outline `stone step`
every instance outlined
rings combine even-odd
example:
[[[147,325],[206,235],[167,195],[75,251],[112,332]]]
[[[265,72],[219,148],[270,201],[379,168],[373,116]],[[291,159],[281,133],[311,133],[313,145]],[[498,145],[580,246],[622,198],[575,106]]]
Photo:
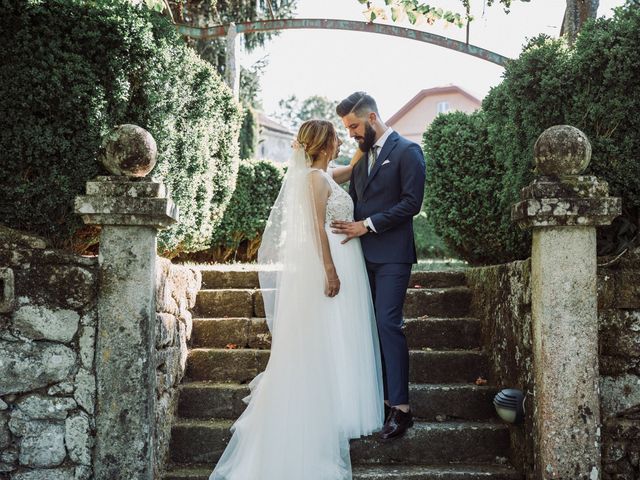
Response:
[[[478,386],[471,384],[410,384],[410,400],[414,414],[418,418],[430,421],[452,419],[477,420],[496,419],[496,416],[492,401],[497,391],[496,387]],[[208,418],[230,419],[235,420],[244,411],[246,404],[241,400],[249,394],[248,385],[204,382],[189,382],[181,385],[178,407],[178,416],[185,419]]]
[[[202,318],[194,320],[191,344],[194,347],[225,348],[228,344],[233,344],[240,348],[247,348],[266,349],[270,348],[271,339],[265,318]],[[410,348],[458,349],[471,348],[478,348],[480,344],[480,321],[472,318],[419,318],[405,320],[405,334]]]
[[[265,369],[270,352],[266,350],[248,349],[221,349],[197,348],[189,351],[186,375],[189,380],[202,381],[246,383],[253,379],[257,374]],[[472,383],[480,376],[487,378],[489,369],[486,355],[482,351],[460,350],[428,351],[422,350],[411,350],[409,380],[415,383]]]
[[[214,267],[201,267],[200,270],[202,274],[202,289],[258,289],[259,285],[258,270],[252,270],[250,266],[240,266],[233,268],[212,266]],[[466,285],[466,279],[463,271],[441,271],[439,272],[413,272],[410,281],[410,286],[414,288],[442,288]],[[417,285],[421,287],[414,287]]]
[[[353,471],[353,480],[521,480],[522,476],[514,469],[508,466],[456,464],[454,465],[432,466],[400,466],[396,465],[354,466]],[[213,467],[202,466],[182,467],[178,466],[163,475],[163,480],[208,480]]]
[[[438,317],[463,317],[468,314],[471,297],[471,292],[467,287],[459,286],[444,288],[410,288],[407,292],[403,315],[408,318],[413,318],[425,316]],[[224,317],[247,318],[265,316],[261,292],[260,290],[246,289],[217,289],[209,290],[203,289],[198,292],[195,310],[195,317],[204,318]]]
[[[509,431],[507,426],[500,423],[478,422],[447,422],[439,423],[417,422],[408,430],[404,437],[387,443],[381,443],[375,435],[351,441],[351,459],[353,464],[383,464],[426,465],[455,463],[484,463],[489,464],[502,461],[509,448]],[[220,457],[231,436],[230,429],[232,421],[180,420],[173,424],[170,450],[173,464],[214,464]]]

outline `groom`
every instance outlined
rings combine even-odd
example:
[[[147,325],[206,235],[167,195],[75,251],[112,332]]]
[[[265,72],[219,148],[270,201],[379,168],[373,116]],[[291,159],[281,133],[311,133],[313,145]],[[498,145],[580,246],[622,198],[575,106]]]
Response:
[[[373,298],[382,354],[386,421],[379,435],[383,441],[401,437],[413,423],[409,402],[409,352],[403,329],[403,306],[413,263],[417,262],[413,232],[413,217],[421,210],[425,180],[425,164],[421,148],[387,127],[380,117],[375,100],[364,92],[356,92],[341,102],[336,109],[351,137],[357,140],[360,148],[365,154],[352,171],[349,192],[355,204],[354,222],[332,222],[333,231],[347,236],[343,243],[360,236]]]

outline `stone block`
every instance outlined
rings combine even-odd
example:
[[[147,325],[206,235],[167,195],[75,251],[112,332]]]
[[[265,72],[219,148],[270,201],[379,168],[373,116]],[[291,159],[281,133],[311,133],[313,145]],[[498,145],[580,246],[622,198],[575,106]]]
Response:
[[[13,414],[9,423],[10,428],[14,434],[20,437],[19,462],[22,465],[32,467],[52,467],[62,464],[66,456],[66,452],[64,440],[65,429],[63,422],[55,422],[40,420],[31,420],[21,415],[19,411]]]
[[[258,271],[252,270],[223,270],[218,267],[208,268],[201,268],[202,280],[202,287],[206,289],[255,289],[259,288],[259,282]]]
[[[196,311],[200,317],[243,317],[248,318],[253,316],[254,309],[253,290],[202,290],[198,293],[196,305]]]
[[[640,309],[640,270],[627,270],[625,269],[620,272],[617,278],[616,287],[616,293],[617,307],[624,309]]]
[[[75,480],[92,480],[93,476],[93,471],[91,467],[82,465],[83,466],[76,466],[74,474],[75,474],[74,479]]]
[[[13,315],[13,327],[22,335],[29,338],[37,340],[48,340],[66,343],[70,342],[77,332],[80,318],[76,311],[64,309],[50,309],[42,305],[24,305],[17,309]]]
[[[462,317],[468,315],[471,299],[471,291],[465,287],[454,287],[445,289],[408,289],[404,306],[404,317],[415,318],[424,316],[443,317]]]
[[[8,313],[13,310],[15,302],[15,284],[13,272],[12,268],[0,268],[0,313]]]
[[[600,379],[600,395],[601,409],[603,418],[614,416],[623,411],[640,404],[640,377],[632,374],[625,374],[617,376],[602,376]]]
[[[95,335],[95,327],[91,326],[83,326],[80,330],[79,342],[80,356],[82,366],[87,369],[92,369],[94,364],[95,346],[96,342]]]
[[[263,318],[266,316],[263,297],[261,290],[256,290],[253,295],[253,316]]]
[[[55,385],[49,388],[47,392],[50,395],[61,395],[72,394],[75,388],[73,382],[67,381]]]
[[[91,309],[81,317],[81,324],[84,326],[90,326],[95,327],[97,323],[97,312],[95,309]]]
[[[37,394],[33,394],[22,398],[15,403],[16,407],[26,416],[32,419],[53,420],[62,420],[66,418],[69,411],[77,407],[76,400],[66,397],[49,397]]]
[[[0,390],[1,394],[24,392],[47,386],[53,383],[63,381],[72,374],[76,366],[76,355],[73,350],[63,345],[44,342],[30,343],[0,341]]]
[[[189,340],[191,339],[193,328],[193,317],[190,311],[186,309],[181,309],[179,320],[185,325],[185,329],[186,339]]]
[[[0,248],[8,250],[21,249],[25,248],[28,249],[43,249],[47,248],[47,243],[45,239],[29,233],[25,233],[2,225],[0,225]]]
[[[0,450],[3,450],[9,446],[11,442],[11,433],[9,429],[8,423],[10,418],[8,412],[2,411],[4,412],[0,412]]]
[[[598,304],[598,311],[613,308],[614,308],[616,301],[616,272],[606,269],[598,270],[597,286]]]
[[[86,413],[80,413],[66,419],[65,426],[65,440],[70,459],[74,462],[83,465],[90,466],[92,458],[91,453],[91,449],[93,445],[93,438],[92,440],[89,418]]]
[[[178,327],[180,343],[179,342],[180,354],[179,361],[180,371],[184,372],[186,368],[187,359],[188,355],[188,348],[186,340],[186,326],[182,323],[178,323]]]
[[[42,469],[30,471],[16,473],[12,475],[12,480],[75,480],[75,475],[74,468],[70,467],[54,469]]]
[[[21,294],[28,294],[34,303],[67,309],[87,308],[96,302],[97,294],[97,277],[94,271],[80,266],[65,264],[35,264],[29,269],[16,273],[16,291]],[[50,251],[55,255],[57,251]]]
[[[89,414],[93,415],[95,409],[96,387],[96,380],[94,375],[90,372],[81,368],[75,378],[75,389],[74,398],[80,407],[81,407]]]
[[[175,316],[167,313],[157,313],[156,332],[156,347],[159,348],[172,345],[176,335],[177,325],[177,321]]]
[[[147,198],[126,196],[120,197],[88,196],[77,196],[75,200],[75,212],[81,216],[85,224],[112,225],[124,225],[163,228],[169,227],[178,220],[179,213],[178,208],[170,198]]]
[[[18,463],[18,452],[16,448],[12,447],[10,448],[0,449],[0,473],[5,472],[11,472],[17,469]]]

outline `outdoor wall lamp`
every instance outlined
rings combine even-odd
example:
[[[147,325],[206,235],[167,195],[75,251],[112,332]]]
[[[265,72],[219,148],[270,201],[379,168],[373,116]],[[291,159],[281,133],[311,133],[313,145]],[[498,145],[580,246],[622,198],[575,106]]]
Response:
[[[524,405],[525,396],[522,391],[515,389],[504,389],[494,396],[493,403],[497,413],[501,419],[507,422],[517,424],[523,422],[525,410]]]

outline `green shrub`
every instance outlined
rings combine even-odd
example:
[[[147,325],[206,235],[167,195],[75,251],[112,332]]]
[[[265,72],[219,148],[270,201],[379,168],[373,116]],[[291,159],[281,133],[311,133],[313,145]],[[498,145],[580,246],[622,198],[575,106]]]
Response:
[[[428,218],[426,212],[422,211],[414,217],[413,221],[415,242],[417,255],[419,259],[433,259],[450,258],[454,255],[447,247],[442,239],[436,235],[435,230]]]
[[[511,206],[520,200],[520,189],[533,180],[533,146],[539,135],[550,126],[565,123],[565,116],[572,93],[571,82],[571,58],[562,41],[540,36],[529,43],[516,61],[510,62],[506,68],[503,82],[491,91],[484,100],[482,108],[486,116],[488,139],[495,161],[502,176],[502,185],[496,188],[498,209],[486,212],[498,237],[501,260],[525,258],[530,255],[530,232],[521,230],[510,218]]]
[[[211,245],[215,251],[217,260],[223,261],[233,257],[244,242],[243,259],[248,260],[254,259],[272,206],[276,199],[281,187],[284,174],[282,167],[272,161],[264,160],[247,160],[241,162],[238,172],[236,187],[220,225],[215,231],[212,238]]]
[[[3,224],[44,235],[59,244],[66,244],[82,224],[73,211],[73,198],[84,191],[86,181],[105,172],[95,159],[102,137],[116,124],[133,123],[149,130],[157,141],[159,156],[153,175],[166,184],[181,213],[180,223],[160,234],[159,247],[162,252],[194,250],[208,246],[214,228],[220,221],[233,190],[238,161],[237,139],[240,119],[240,107],[213,68],[185,46],[170,23],[158,14],[117,0],[96,2],[77,0],[20,1],[0,0],[3,14],[0,20],[0,40],[3,46],[3,60],[0,64],[0,184],[3,196],[0,206]]]
[[[425,152],[427,160],[426,210],[440,236],[464,259],[474,263],[502,262],[527,257],[530,253],[530,233],[523,231],[509,219],[511,206],[519,200],[520,190],[533,179],[533,146],[539,135],[548,127],[559,124],[570,124],[584,131],[590,139],[593,149],[591,163],[586,172],[609,182],[611,195],[623,197],[623,216],[616,219],[612,228],[600,229],[598,248],[600,255],[623,250],[637,233],[640,208],[640,164],[637,160],[640,142],[640,51],[637,47],[640,29],[640,10],[629,2],[626,7],[618,9],[613,18],[587,23],[571,51],[560,41],[541,36],[528,43],[519,58],[507,64],[503,82],[492,90],[482,103],[483,116],[462,114],[438,118],[425,134]],[[484,177],[481,171],[473,171],[483,162],[479,155],[484,156],[486,165],[493,169],[492,178]],[[468,196],[474,188],[478,195],[489,195],[490,202]],[[465,175],[473,175],[481,185],[475,186]],[[460,164],[468,165],[466,169],[458,170]]]
[[[424,147],[426,166],[426,182],[424,210],[437,233],[457,256],[473,264],[502,261],[502,251],[495,224],[500,215],[496,194],[500,189],[502,174],[492,155],[483,113],[479,112],[469,115],[459,112],[437,116],[424,136]]]
[[[584,131],[590,139],[593,149],[593,154],[589,172],[607,180],[610,186],[610,194],[623,197],[623,204],[628,208],[640,208],[640,164],[637,156],[640,149],[640,50],[638,45],[640,38],[640,8],[632,2],[625,8],[616,9],[613,19],[601,19],[587,24],[578,38],[574,55],[574,73],[572,81],[573,105],[567,116],[566,121]]]

